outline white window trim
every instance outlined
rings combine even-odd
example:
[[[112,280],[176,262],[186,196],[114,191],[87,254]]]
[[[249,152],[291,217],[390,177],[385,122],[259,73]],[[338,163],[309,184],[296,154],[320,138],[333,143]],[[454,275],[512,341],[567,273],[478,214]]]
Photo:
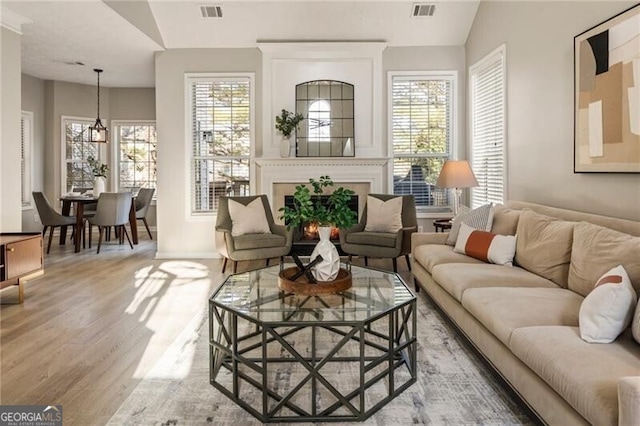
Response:
[[[440,70],[436,71],[387,71],[387,158],[390,160],[387,164],[387,182],[388,192],[392,194],[393,188],[393,159],[395,158],[393,150],[393,125],[392,102],[393,80],[396,76],[409,79],[413,77],[437,80],[447,79],[451,81],[452,85],[452,102],[451,109],[452,113],[451,122],[452,127],[451,132],[450,159],[456,159],[459,151],[459,139],[458,124],[459,120],[458,93],[458,88],[459,82],[457,70]],[[439,212],[433,210],[428,208],[417,208],[417,218],[430,218],[446,216],[447,213]]]
[[[192,97],[190,87],[190,83],[199,81],[208,82],[214,79],[219,80],[227,79],[232,80],[240,78],[248,78],[250,82],[250,119],[251,123],[250,134],[251,139],[249,161],[250,193],[253,193],[253,189],[256,185],[255,161],[256,149],[255,94],[255,73],[251,72],[226,72],[224,73],[185,73],[184,78],[185,107],[184,136],[185,143],[184,147],[185,151],[185,184],[184,193],[185,217],[187,221],[211,221],[212,217],[217,217],[217,211],[204,212],[200,213],[193,212],[192,205],[192,190],[195,184],[194,177],[191,172],[191,166],[193,159],[193,138],[191,125],[192,119]]]
[[[473,163],[473,98],[474,92],[473,79],[474,75],[478,73],[493,63],[497,55],[501,55],[503,64],[503,80],[504,84],[503,97],[503,133],[504,137],[503,144],[503,157],[504,161],[503,180],[503,196],[505,203],[508,199],[508,179],[507,142],[508,140],[507,127],[508,118],[507,113],[507,94],[508,86],[507,57],[506,44],[502,44],[477,62],[469,67],[468,76],[468,86],[469,90],[468,97],[468,127],[467,131],[469,143],[467,147],[468,159]],[[469,204],[473,206],[473,190],[469,191]]]
[[[61,156],[60,161],[60,194],[62,195],[66,194],[67,181],[66,166],[66,144],[65,123],[68,121],[83,121],[90,122],[91,126],[95,122],[95,118],[62,115],[60,123],[61,124],[60,131],[60,152]],[[106,153],[106,149],[105,145],[109,145],[107,144],[101,143],[99,149],[100,156],[99,160],[109,166],[109,170],[111,171],[111,167],[109,164],[108,159],[105,161]]]
[[[25,182],[20,183],[23,190],[21,197],[28,201],[22,205],[22,210],[29,210],[33,209],[33,200],[32,196],[34,177],[33,163],[34,133],[34,113],[31,111],[22,111],[21,112],[21,122],[28,123],[29,131],[28,129],[29,140],[23,142],[21,134],[21,144],[24,144],[23,149],[25,153],[25,160],[24,165],[25,171],[24,176]]]
[[[156,120],[111,120],[111,142],[112,147],[111,152],[111,157],[113,160],[114,165],[110,170],[111,179],[110,180],[112,187],[116,191],[120,190],[119,180],[118,176],[120,175],[119,137],[116,144],[116,137],[118,137],[117,131],[116,131],[119,126],[132,125],[140,125],[144,126],[155,125],[157,130],[157,124]],[[154,192],[154,202],[151,203],[154,204],[156,195]]]

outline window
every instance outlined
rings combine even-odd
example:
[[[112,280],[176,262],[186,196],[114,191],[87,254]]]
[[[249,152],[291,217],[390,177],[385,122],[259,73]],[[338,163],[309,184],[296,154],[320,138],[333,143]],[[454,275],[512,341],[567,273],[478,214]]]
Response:
[[[139,188],[156,188],[157,176],[157,138],[155,122],[114,122],[114,137],[116,153],[117,169],[113,171],[117,174],[117,189],[122,190],[130,190],[136,193]]]
[[[95,120],[79,118],[67,118],[63,117],[62,121],[63,137],[63,158],[62,183],[62,194],[69,192],[74,188],[93,188],[94,177],[86,160],[91,156],[98,160],[101,160],[101,151],[98,144],[89,142],[90,131],[89,127],[93,125]]]
[[[193,214],[207,213],[217,210],[218,200],[221,195],[249,195],[249,166],[253,136],[253,75],[244,74],[232,76],[187,76],[190,111],[191,141],[191,210]]]
[[[22,111],[21,116],[21,201],[22,207],[26,209],[32,207],[31,198],[32,200],[32,157],[33,135],[33,112]]]
[[[452,150],[454,138],[454,114],[455,84],[457,73],[389,73],[390,124],[389,128],[393,159],[393,194],[414,194],[416,206],[422,210],[447,208],[449,202],[447,190],[435,188],[435,184],[445,161],[452,157]]]
[[[471,195],[471,203],[474,208],[491,202],[503,204],[504,198],[505,162],[505,102],[506,90],[505,47],[502,46],[470,68],[470,113],[471,129],[470,133],[471,153],[471,164],[479,184],[478,188],[472,188]]]

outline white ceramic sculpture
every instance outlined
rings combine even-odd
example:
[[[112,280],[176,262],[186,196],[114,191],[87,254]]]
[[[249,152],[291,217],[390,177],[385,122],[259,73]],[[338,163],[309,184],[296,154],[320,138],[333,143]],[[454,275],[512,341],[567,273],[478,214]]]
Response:
[[[313,276],[319,281],[332,281],[337,277],[340,267],[340,258],[337,250],[334,244],[330,241],[331,227],[319,227],[318,232],[320,240],[314,249],[310,258],[311,260],[315,259],[318,254],[322,256],[323,260],[314,267],[312,269]]]

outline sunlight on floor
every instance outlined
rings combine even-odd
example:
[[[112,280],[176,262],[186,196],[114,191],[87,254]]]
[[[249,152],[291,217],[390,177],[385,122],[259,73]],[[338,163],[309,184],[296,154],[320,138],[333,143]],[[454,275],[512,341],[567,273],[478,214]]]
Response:
[[[138,321],[143,322],[148,329],[153,332],[138,365],[133,377],[137,379],[146,378],[183,378],[190,372],[194,348],[176,343],[189,341],[192,334],[197,333],[197,329],[206,311],[211,286],[210,269],[203,264],[192,261],[167,261],[157,265],[150,265],[135,272],[135,281],[136,293],[125,312],[130,315],[138,315]],[[172,365],[165,368],[159,363],[153,366],[159,358],[171,360]],[[169,349],[162,355],[162,351],[170,344]],[[181,361],[176,366],[176,357]]]

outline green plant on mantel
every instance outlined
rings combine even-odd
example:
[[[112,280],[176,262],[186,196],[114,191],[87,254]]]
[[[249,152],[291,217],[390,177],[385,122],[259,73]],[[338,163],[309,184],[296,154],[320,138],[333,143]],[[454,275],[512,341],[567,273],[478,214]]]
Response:
[[[304,120],[304,116],[299,113],[295,113],[282,109],[281,114],[275,117],[276,123],[275,128],[282,134],[284,138],[289,138],[294,130],[296,130],[299,123]]]
[[[294,201],[294,207],[285,206],[279,209],[282,213],[281,219],[283,219],[289,228],[296,227],[309,223],[315,223],[319,226],[328,226],[332,225],[338,228],[348,228],[356,224],[357,220],[357,213],[351,210],[348,204],[355,192],[353,190],[340,187],[335,188],[329,196],[328,200],[325,204],[321,200],[321,195],[329,195],[324,193],[325,188],[335,186],[329,176],[321,176],[319,180],[309,179],[309,182],[313,188],[313,196],[307,185],[297,185],[293,195]]]
[[[92,173],[94,177],[100,177],[107,178],[108,167],[105,163],[101,163],[92,156],[87,157],[87,161],[91,169]]]

